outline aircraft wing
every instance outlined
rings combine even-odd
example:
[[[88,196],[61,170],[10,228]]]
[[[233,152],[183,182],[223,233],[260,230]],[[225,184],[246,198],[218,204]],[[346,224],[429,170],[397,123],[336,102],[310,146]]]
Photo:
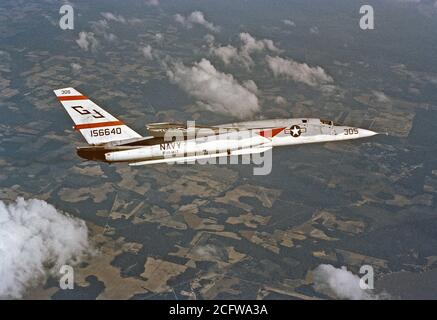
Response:
[[[168,131],[173,132],[177,131],[181,132],[185,137],[187,134],[187,129],[188,129],[186,124],[180,123],[163,122],[161,123],[152,123],[145,125],[151,135],[155,137],[163,137]],[[197,134],[200,130],[203,136],[210,134],[211,135],[215,135],[219,133],[219,129],[239,129],[236,127],[228,127],[208,126],[195,124],[195,129]]]
[[[167,163],[187,163],[192,162],[193,164],[195,160],[208,159],[222,157],[234,156],[252,154],[260,153],[268,151],[273,148],[270,146],[266,146],[262,147],[248,148],[237,150],[231,150],[230,153],[226,152],[209,154],[203,155],[199,155],[183,157],[172,157],[160,159],[143,161],[139,162],[135,162],[128,164],[131,166],[139,166],[152,164]]]

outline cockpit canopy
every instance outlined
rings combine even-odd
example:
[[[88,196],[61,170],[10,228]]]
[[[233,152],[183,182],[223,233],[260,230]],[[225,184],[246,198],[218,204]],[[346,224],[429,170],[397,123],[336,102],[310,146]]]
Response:
[[[330,120],[322,119],[320,119],[321,124],[333,126],[341,126],[341,124],[336,123]]]

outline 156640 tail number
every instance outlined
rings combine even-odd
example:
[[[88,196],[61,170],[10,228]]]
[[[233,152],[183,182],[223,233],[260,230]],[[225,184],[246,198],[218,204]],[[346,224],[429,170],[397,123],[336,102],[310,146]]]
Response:
[[[90,135],[91,133],[91,137],[105,136],[112,135],[118,135],[122,133],[122,131],[120,127],[116,127],[118,128],[111,128],[113,129],[108,128],[102,129],[95,129],[91,130]]]

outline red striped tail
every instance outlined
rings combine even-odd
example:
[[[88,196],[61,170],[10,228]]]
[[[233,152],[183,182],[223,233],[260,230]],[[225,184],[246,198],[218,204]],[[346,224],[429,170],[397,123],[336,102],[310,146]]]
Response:
[[[100,107],[92,101],[86,96],[82,94],[73,88],[62,88],[54,91],[58,99],[74,122],[74,129],[80,131],[86,140],[90,145],[98,145],[114,141],[119,141],[136,138],[141,138],[141,136],[122,122]]]

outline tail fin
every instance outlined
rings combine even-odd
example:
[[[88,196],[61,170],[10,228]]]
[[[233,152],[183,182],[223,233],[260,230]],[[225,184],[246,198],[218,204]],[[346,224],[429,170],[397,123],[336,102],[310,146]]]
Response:
[[[62,88],[62,89],[53,90],[57,97],[72,119],[75,125],[73,129],[80,131],[86,140],[88,144],[93,145],[103,144],[112,141],[117,141],[135,138],[141,138],[141,136],[116,118],[101,108],[87,97],[83,95],[73,88]]]

